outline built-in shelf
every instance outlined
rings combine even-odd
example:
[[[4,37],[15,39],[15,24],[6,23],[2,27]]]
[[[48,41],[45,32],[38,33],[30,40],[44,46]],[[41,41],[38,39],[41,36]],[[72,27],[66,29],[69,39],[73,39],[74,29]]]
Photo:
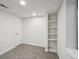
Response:
[[[48,40],[47,44],[46,51],[56,52],[57,48],[57,18],[56,14],[54,15],[55,14],[51,15],[48,15]]]

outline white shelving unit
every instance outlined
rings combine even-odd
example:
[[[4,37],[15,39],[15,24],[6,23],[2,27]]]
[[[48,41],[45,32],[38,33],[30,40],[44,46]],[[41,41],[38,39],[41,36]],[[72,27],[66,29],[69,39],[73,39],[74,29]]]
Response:
[[[48,41],[46,50],[48,51],[55,52],[57,51],[57,18],[56,14],[51,14],[49,15],[48,16]]]

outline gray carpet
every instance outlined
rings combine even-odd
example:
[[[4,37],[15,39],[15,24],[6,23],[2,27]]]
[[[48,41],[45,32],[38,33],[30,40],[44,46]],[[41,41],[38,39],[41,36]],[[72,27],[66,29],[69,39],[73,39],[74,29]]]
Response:
[[[33,46],[24,44],[22,44],[20,45],[15,48],[0,56],[0,59],[58,59],[58,55],[56,53],[50,52],[45,52],[44,48],[42,47]]]

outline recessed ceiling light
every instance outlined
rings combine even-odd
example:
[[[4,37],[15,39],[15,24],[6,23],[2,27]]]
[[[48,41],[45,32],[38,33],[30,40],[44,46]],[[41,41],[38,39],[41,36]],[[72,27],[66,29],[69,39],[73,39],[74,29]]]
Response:
[[[26,5],[26,2],[23,0],[21,0],[20,3],[22,5]]]
[[[36,13],[31,14],[34,16],[36,16]]]

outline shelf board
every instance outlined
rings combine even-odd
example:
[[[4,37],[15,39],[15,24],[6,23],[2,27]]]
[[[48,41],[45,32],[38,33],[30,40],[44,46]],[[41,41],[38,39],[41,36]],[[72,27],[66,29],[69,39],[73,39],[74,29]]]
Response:
[[[57,33],[47,33],[50,34],[57,35]]]
[[[57,20],[48,20],[48,22],[57,22]]]
[[[53,22],[57,23],[57,21],[49,21],[47,22],[52,22],[53,24]]]
[[[57,44],[57,40],[55,39],[48,39],[48,41],[56,42]]]
[[[58,29],[55,27],[49,27],[47,28],[54,29]]]
[[[48,20],[51,20],[56,19],[57,21],[57,17],[53,18],[48,17]]]
[[[47,40],[54,41],[58,41],[55,39],[49,39]]]
[[[48,51],[53,52],[57,52],[56,49],[52,48],[48,48]]]

